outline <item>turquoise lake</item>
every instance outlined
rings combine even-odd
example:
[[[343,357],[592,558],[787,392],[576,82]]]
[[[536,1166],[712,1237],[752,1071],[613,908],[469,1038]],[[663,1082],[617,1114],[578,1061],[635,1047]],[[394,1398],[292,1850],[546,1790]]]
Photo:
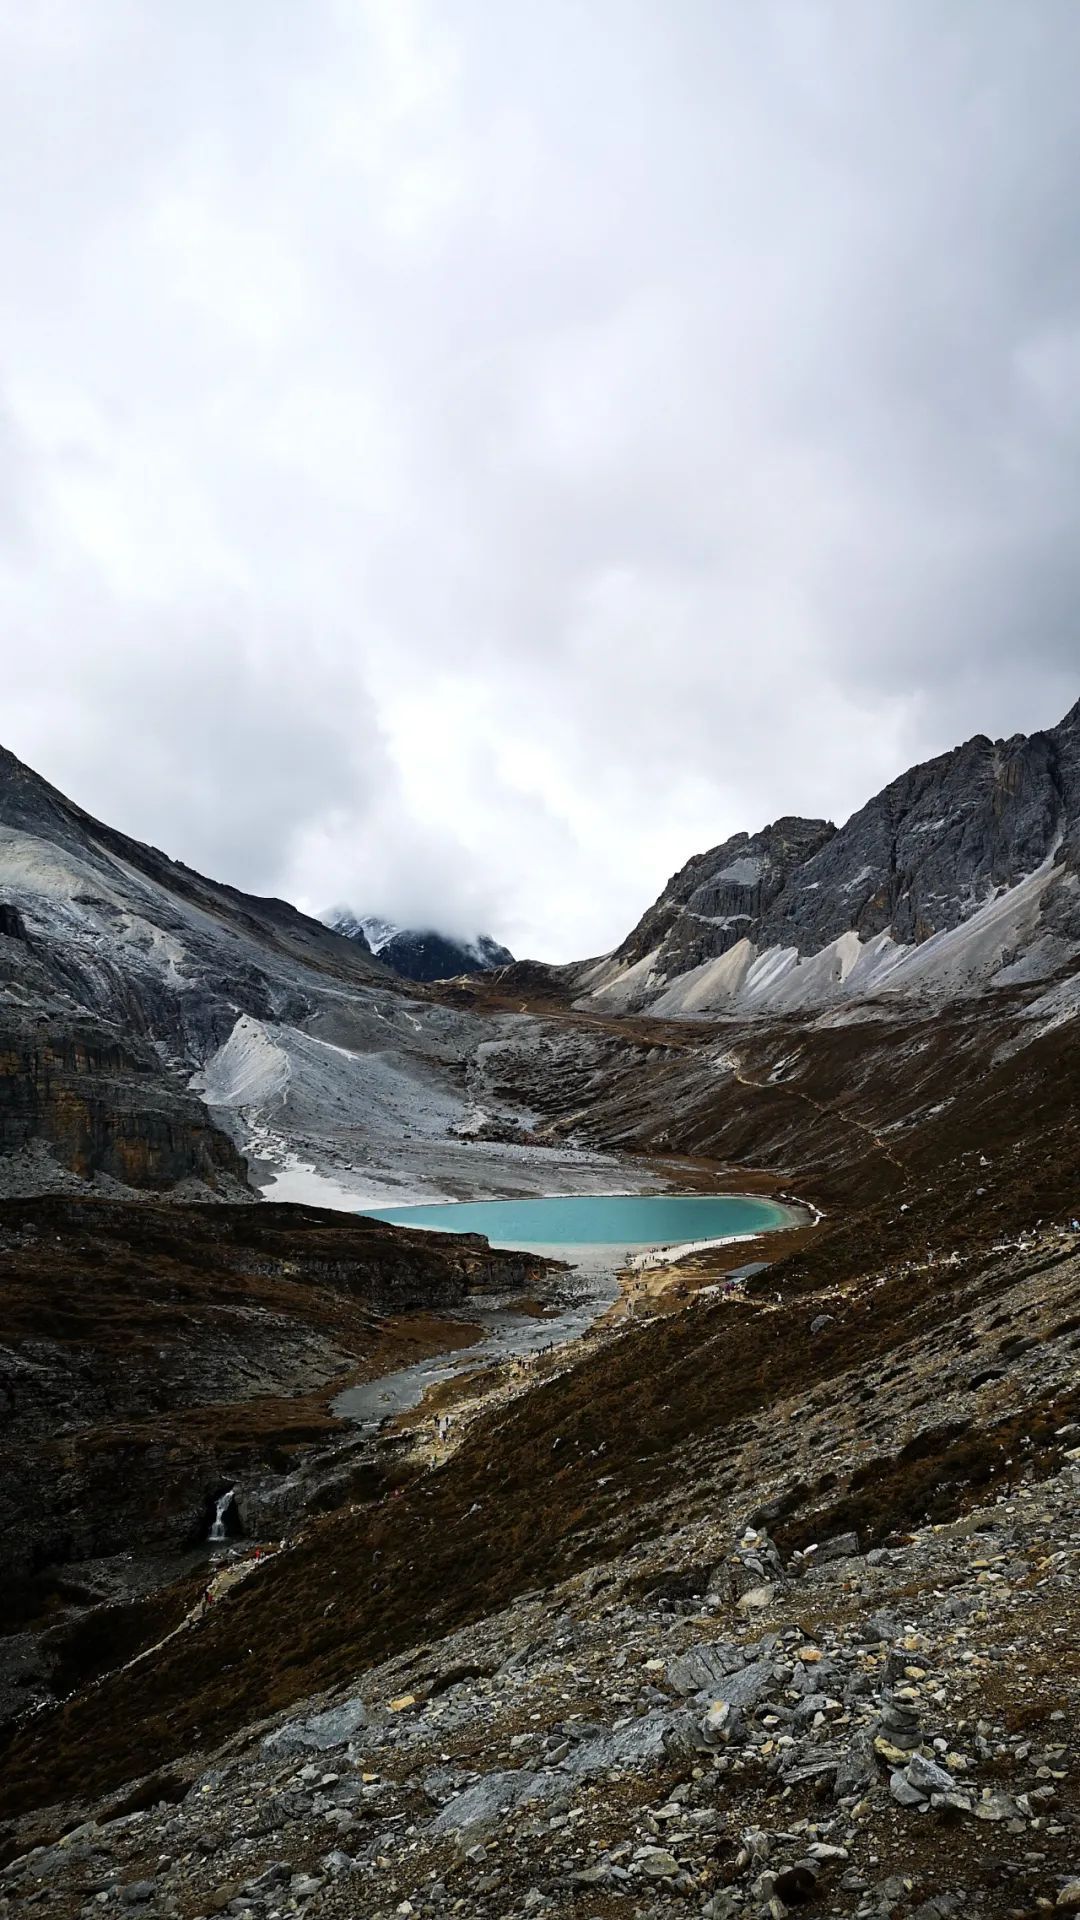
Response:
[[[770,1200],[741,1195],[663,1194],[563,1196],[482,1202],[464,1202],[361,1210],[369,1217],[406,1226],[446,1232],[484,1234],[494,1246],[521,1249],[581,1247],[646,1248],[760,1233],[794,1224],[799,1217],[792,1209]]]

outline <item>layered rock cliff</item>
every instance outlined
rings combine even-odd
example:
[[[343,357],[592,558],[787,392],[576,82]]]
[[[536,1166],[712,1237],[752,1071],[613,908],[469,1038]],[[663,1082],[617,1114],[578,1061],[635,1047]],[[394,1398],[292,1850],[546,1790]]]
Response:
[[[22,1663],[40,1667],[39,1627],[50,1623],[58,1592],[93,1599],[100,1584],[117,1576],[104,1557],[174,1553],[204,1537],[215,1494],[255,1472],[282,1474],[302,1462],[309,1446],[332,1439],[340,1424],[326,1410],[333,1387],[412,1363],[427,1351],[469,1338],[469,1328],[438,1318],[476,1293],[534,1290],[548,1263],[528,1254],[493,1251],[478,1237],[415,1234],[373,1219],[300,1207],[128,1203],[102,1199],[44,1197],[0,1203],[0,1582],[4,1628],[30,1631],[32,1647],[0,1638],[0,1722]],[[336,1499],[344,1500],[367,1464],[360,1459],[336,1482]]]
[[[161,1189],[192,1180],[224,1196],[238,1197],[248,1189],[245,1162],[227,1135],[212,1124],[207,1108],[174,1076],[164,1072],[161,1059],[149,1042],[83,1016],[57,1022],[9,1013],[0,1026],[0,1157],[24,1158],[43,1145],[59,1165],[83,1181],[102,1176],[134,1189]],[[33,1158],[27,1164],[27,1183],[33,1185]]]

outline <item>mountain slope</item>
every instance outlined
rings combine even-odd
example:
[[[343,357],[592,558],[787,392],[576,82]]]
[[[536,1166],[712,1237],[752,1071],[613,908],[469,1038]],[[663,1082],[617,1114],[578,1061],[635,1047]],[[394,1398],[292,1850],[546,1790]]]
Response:
[[[487,935],[481,934],[470,940],[459,939],[431,929],[404,929],[378,916],[358,917],[346,909],[337,909],[327,916],[327,924],[354,940],[361,941],[400,978],[417,982],[433,982],[488,972],[513,963],[513,955]]]
[[[223,883],[212,881],[150,846],[134,840],[94,819],[0,746],[0,825],[5,857],[3,879],[5,896],[17,906],[22,898],[32,919],[50,877],[62,865],[70,873],[80,868],[87,880],[86,892],[70,896],[67,906],[84,910],[70,919],[85,921],[89,931],[97,930],[95,913],[114,923],[118,912],[138,918],[140,904],[153,905],[161,931],[176,930],[191,946],[195,960],[207,949],[220,964],[224,942],[238,955],[254,940],[263,952],[349,980],[379,976],[355,941],[348,945],[331,929],[282,900],[252,896]],[[93,879],[100,881],[100,893],[93,892]],[[133,929],[133,946],[139,946],[138,932]]]
[[[207,1496],[232,1485],[242,1500],[268,1496],[274,1467],[299,1464],[298,1448],[349,1436],[325,1403],[345,1381],[384,1374],[473,1331],[436,1317],[474,1294],[537,1284],[545,1264],[532,1256],[497,1253],[466,1237],[422,1235],[346,1213],[269,1205],[191,1206],[50,1197],[0,1203],[0,1300],[4,1331],[0,1358],[0,1588],[5,1629],[49,1617],[66,1565],[94,1562],[87,1579],[108,1589],[106,1557],[168,1551],[205,1534]],[[27,1691],[17,1650],[0,1633],[0,1722]],[[370,1462],[345,1456],[341,1498]]]
[[[207,878],[97,821],[7,752],[0,751],[0,1196],[78,1189],[83,1182],[235,1199],[249,1194],[248,1165],[276,1198],[331,1206],[549,1189],[556,1155],[522,1150],[531,1114],[509,1105],[497,1088],[499,1049],[524,1023],[514,1014],[441,1005],[421,983],[411,987],[371,953],[364,934],[347,936],[281,901],[255,898]],[[599,1177],[571,1151],[558,1155],[559,1177],[577,1191]]]
[[[0,892],[24,939],[8,950],[8,980],[13,1000],[32,967],[29,998],[51,986],[55,1002],[153,1036],[184,1059],[227,1037],[238,1011],[269,1017],[280,1011],[304,981],[356,986],[385,978],[367,952],[281,900],[256,898],[213,881],[93,819],[6,751],[0,749]]]
[[[941,997],[1055,975],[1080,953],[1080,701],[1056,728],[995,743],[981,736],[900,776],[836,831],[828,822],[784,818],[754,836],[740,834],[688,862],[613,955],[580,971],[577,983],[587,996],[613,1008],[646,1006],[668,1015],[753,1008],[774,1010],[902,991]]]
[[[0,748],[0,1059],[0,1146],[10,1155],[46,1142],[64,1168],[79,1176],[104,1175],[128,1185],[164,1186],[188,1177],[233,1194],[247,1187],[243,1161],[186,1085],[192,1071],[228,1039],[240,1014],[274,1021],[303,1015],[318,992],[354,989],[385,976],[363,949],[279,900],[257,899],[211,880],[95,820],[10,754]]]

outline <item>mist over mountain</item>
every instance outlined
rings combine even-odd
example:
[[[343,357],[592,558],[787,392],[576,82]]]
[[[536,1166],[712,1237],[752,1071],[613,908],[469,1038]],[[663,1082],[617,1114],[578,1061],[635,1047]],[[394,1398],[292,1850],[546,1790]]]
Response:
[[[480,934],[471,939],[457,938],[434,929],[402,928],[379,915],[358,916],[346,908],[336,908],[323,915],[327,925],[357,941],[403,979],[421,982],[431,982],[486,972],[513,963],[513,954],[486,934]]]

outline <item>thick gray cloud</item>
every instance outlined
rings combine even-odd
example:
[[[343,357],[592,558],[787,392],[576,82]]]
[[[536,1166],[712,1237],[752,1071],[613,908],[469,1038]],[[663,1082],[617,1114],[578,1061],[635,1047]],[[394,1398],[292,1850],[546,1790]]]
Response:
[[[689,852],[787,811],[844,815],[905,765],[968,735],[1048,725],[1073,702],[1080,663],[1080,254],[1072,199],[1080,162],[1080,16],[1072,0],[691,0],[673,9],[642,0],[310,0],[304,7],[204,0],[0,0],[0,248],[0,576],[5,662],[4,742],[98,813],[235,884],[494,931],[519,949],[562,958],[611,945]]]

